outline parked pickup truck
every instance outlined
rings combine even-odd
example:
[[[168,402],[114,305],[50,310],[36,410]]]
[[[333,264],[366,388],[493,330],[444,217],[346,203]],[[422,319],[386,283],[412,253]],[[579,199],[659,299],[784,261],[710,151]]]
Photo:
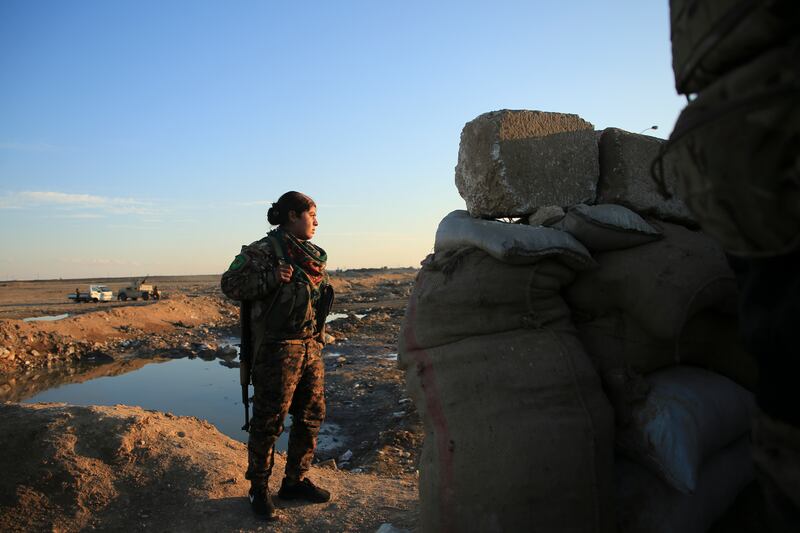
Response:
[[[107,287],[103,285],[90,285],[87,291],[82,291],[78,289],[74,292],[68,295],[69,299],[75,302],[101,302],[112,301],[113,297],[112,291]]]

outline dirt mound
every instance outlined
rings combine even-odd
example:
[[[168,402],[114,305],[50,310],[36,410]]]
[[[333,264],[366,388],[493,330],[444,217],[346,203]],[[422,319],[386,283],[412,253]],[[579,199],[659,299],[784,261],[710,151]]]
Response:
[[[23,324],[23,330],[47,332],[91,342],[98,342],[122,337],[132,323],[138,330],[148,333],[158,333],[172,329],[177,326],[194,326],[228,319],[232,313],[237,313],[234,306],[220,299],[205,296],[191,297],[177,295],[176,297],[145,306],[120,307],[71,317],[56,321],[29,322]]]
[[[172,531],[252,531],[265,525],[252,515],[245,496],[249,485],[242,477],[246,464],[246,446],[225,436],[206,421],[124,406],[104,407],[79,407],[60,404],[0,404],[0,472],[0,531],[76,531],[90,528],[121,531],[167,530]],[[270,531],[373,531],[387,521],[399,527],[413,528],[416,522],[416,486],[413,482],[313,467],[310,477],[332,491],[333,501],[323,505],[289,504],[276,499],[280,517]],[[276,472],[282,472],[285,457],[276,455]],[[270,482],[275,493],[279,478]]]
[[[201,325],[210,327],[234,325],[238,320],[238,309],[227,300],[218,297],[177,295],[173,298],[148,305],[120,307],[83,314],[54,321],[40,321],[28,322],[12,319],[0,319],[0,373],[7,372],[21,366],[45,366],[49,363],[76,360],[93,351],[110,352],[105,344],[123,341],[127,339],[166,335],[176,331],[183,331]]]

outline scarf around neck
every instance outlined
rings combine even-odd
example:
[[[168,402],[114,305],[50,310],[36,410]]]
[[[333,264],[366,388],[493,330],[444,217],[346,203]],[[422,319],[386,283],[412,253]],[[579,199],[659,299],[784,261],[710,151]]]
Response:
[[[318,289],[321,284],[326,280],[327,274],[325,270],[327,259],[327,255],[324,250],[308,241],[300,241],[288,232],[279,228],[275,230],[280,242],[284,247],[284,250],[287,260],[291,263],[295,270],[294,276],[298,276],[301,280],[306,282],[314,289]]]

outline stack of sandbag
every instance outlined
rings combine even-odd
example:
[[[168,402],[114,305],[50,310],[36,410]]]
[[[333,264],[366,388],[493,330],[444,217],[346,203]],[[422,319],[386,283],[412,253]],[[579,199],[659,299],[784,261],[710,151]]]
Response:
[[[474,219],[461,210],[446,216],[437,232],[435,252],[423,262],[401,331],[400,365],[407,369],[407,386],[423,418],[426,434],[420,464],[421,529],[432,532],[555,531],[613,532],[613,415],[598,378],[572,327],[567,306],[559,292],[582,270],[593,265],[589,252],[569,234],[558,230]]]
[[[730,377],[751,389],[755,386],[755,363],[743,350],[736,333],[736,283],[722,251],[714,241],[703,233],[665,222],[649,224],[632,212],[627,215],[654,232],[640,234],[639,240],[649,236],[652,241],[621,249],[598,249],[596,237],[587,235],[580,237],[593,253],[599,267],[581,276],[565,292],[582,340],[603,377],[613,401],[624,399],[628,379],[647,374],[664,367],[681,363],[691,363],[707,367]],[[598,221],[608,206],[602,205],[571,210],[565,220],[580,210],[583,221],[590,225],[603,223]],[[623,224],[613,230],[606,224],[605,232],[621,233]],[[622,406],[615,403],[619,417]]]
[[[505,110],[487,113],[466,124],[461,139],[455,182],[469,210],[452,212],[438,225],[435,252],[425,260],[409,302],[401,336],[400,363],[406,370],[408,388],[421,412],[426,432],[420,468],[421,519],[424,531],[615,531],[644,531],[644,522],[620,509],[616,525],[614,494],[621,505],[628,505],[630,493],[669,494],[676,504],[661,508],[678,516],[677,522],[695,530],[720,516],[752,474],[744,449],[749,415],[713,399],[731,386],[748,402],[756,371],[736,336],[736,284],[723,254],[714,241],[699,231],[686,206],[672,195],[677,181],[667,161],[656,180],[650,172],[664,141],[611,128],[599,133],[577,115]],[[663,388],[679,402],[702,381],[711,396],[699,394],[695,407],[712,400],[736,429],[695,454],[695,486],[675,488],[631,435],[641,436]],[[681,373],[669,374],[678,365],[712,376],[710,384]],[[658,426],[688,434],[667,416]],[[614,464],[613,440],[625,456]],[[685,516],[700,507],[707,510],[702,516]],[[725,483],[712,497],[706,488]],[[671,458],[689,452],[678,446]],[[736,475],[716,475],[733,468]],[[712,386],[719,377],[727,386]]]

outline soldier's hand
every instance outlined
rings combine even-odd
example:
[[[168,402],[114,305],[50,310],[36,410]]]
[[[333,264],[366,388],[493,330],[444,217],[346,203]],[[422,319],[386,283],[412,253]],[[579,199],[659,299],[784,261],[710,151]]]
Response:
[[[288,264],[280,263],[277,268],[277,276],[279,280],[284,283],[290,283],[293,272],[293,267]]]

